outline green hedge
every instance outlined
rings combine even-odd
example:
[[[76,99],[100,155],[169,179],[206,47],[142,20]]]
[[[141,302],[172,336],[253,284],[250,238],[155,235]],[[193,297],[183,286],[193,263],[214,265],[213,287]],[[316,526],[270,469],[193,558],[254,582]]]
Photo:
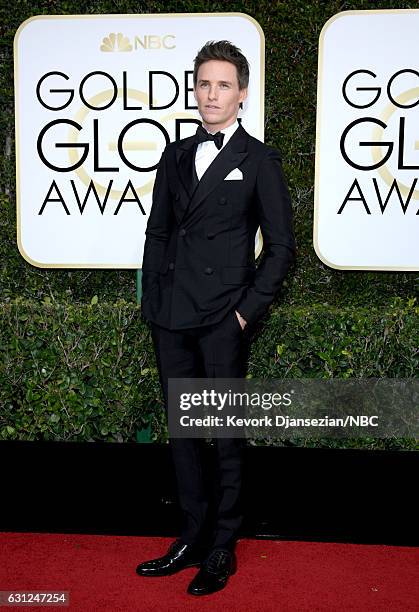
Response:
[[[0,438],[24,440],[135,441],[137,428],[151,423],[152,439],[161,442],[168,439],[159,381],[148,325],[141,319],[139,307],[121,300],[113,304],[100,304],[95,297],[90,305],[64,305],[48,301],[38,304],[20,300],[0,307],[0,404],[3,408],[0,414]],[[292,309],[274,306],[256,331],[249,359],[248,377],[288,378],[373,377],[413,377],[418,371],[418,344],[417,321],[419,309],[414,300],[403,302],[398,299],[392,308],[340,309],[318,306]],[[332,440],[296,442],[308,445],[418,448],[412,440]]]

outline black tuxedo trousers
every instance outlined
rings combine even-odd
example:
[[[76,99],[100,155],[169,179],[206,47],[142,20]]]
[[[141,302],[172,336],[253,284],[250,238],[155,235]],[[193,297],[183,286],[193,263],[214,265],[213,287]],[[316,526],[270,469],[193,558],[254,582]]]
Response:
[[[212,448],[208,450],[205,440],[197,438],[170,438],[170,446],[176,474],[179,502],[183,515],[183,524],[180,537],[184,543],[197,543],[210,547],[220,547],[233,550],[243,518],[242,499],[242,483],[244,439],[214,438]],[[249,339],[247,327],[243,331],[233,308],[219,323],[203,327],[174,331],[152,324],[152,335],[167,414],[168,404],[168,378],[241,378],[245,376],[249,345]],[[211,460],[207,465],[208,453]]]

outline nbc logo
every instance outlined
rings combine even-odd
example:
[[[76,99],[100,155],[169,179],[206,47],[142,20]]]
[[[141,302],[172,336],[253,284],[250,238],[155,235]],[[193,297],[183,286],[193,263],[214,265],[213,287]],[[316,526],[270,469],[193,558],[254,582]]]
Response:
[[[121,33],[111,33],[106,37],[104,37],[101,45],[100,50],[104,52],[116,52],[114,51],[123,52],[127,52],[132,51],[132,45],[131,45],[128,37],[126,37]]]

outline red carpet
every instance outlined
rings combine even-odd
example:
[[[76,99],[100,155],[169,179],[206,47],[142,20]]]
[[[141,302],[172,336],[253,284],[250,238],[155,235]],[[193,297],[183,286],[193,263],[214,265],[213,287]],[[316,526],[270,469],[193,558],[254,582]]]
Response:
[[[309,612],[320,611],[417,612],[419,608],[419,549],[387,546],[282,541],[240,540],[237,546],[238,570],[224,590],[210,596],[196,597],[186,594],[185,589],[197,570],[190,568],[170,577],[153,578],[136,576],[135,569],[139,562],[163,554],[173,539],[115,536],[21,533],[0,533],[0,590],[65,590],[70,592],[70,607],[62,608],[81,612],[100,611],[200,611]],[[49,608],[34,606],[28,609],[41,611]]]

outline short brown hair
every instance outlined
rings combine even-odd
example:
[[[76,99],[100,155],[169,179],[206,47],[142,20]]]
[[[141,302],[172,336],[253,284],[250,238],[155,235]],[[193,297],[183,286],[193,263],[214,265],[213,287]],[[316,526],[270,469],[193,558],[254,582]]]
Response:
[[[240,49],[225,39],[220,41],[208,41],[199,51],[194,60],[193,82],[195,88],[197,84],[197,78],[199,67],[204,63],[211,60],[216,60],[227,61],[235,65],[240,90],[247,88],[249,80],[249,65],[246,57],[242,54]]]

